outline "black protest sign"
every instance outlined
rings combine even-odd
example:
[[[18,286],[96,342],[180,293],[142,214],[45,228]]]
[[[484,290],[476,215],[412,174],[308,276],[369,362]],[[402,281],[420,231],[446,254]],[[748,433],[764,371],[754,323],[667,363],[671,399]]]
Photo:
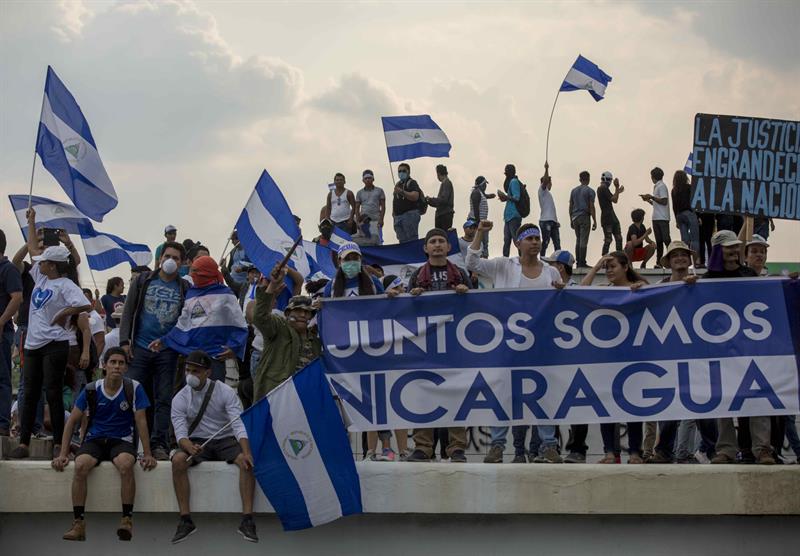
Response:
[[[697,211],[758,216],[781,219],[800,220],[800,122],[750,117],[701,114],[696,114],[695,119],[692,165],[692,207]]]

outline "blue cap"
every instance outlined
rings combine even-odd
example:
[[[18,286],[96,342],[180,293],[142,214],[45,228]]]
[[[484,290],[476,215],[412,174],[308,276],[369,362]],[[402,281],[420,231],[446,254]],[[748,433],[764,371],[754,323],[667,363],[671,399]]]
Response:
[[[466,222],[464,223],[463,227],[476,227],[478,226],[478,222],[471,218],[468,218]]]
[[[554,251],[550,257],[542,257],[542,260],[546,262],[558,262],[564,264],[565,266],[572,267],[575,263],[575,259],[572,254],[568,251],[564,250],[558,250]]]

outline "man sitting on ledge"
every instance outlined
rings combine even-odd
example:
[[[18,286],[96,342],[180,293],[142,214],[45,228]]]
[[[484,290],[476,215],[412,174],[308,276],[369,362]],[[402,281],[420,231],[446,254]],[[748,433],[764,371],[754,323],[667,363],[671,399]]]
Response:
[[[87,385],[79,396],[64,428],[60,454],[52,462],[52,467],[61,472],[69,463],[69,449],[72,432],[84,415],[88,414],[87,435],[81,446],[75,459],[75,470],[72,485],[72,497],[74,517],[72,528],[63,535],[64,540],[85,541],[85,526],[84,513],[87,494],[87,478],[92,469],[104,461],[111,461],[120,473],[121,480],[122,518],[117,534],[120,540],[129,541],[132,537],[132,514],[135,492],[134,465],[136,461],[136,450],[132,442],[134,420],[143,446],[144,455],[140,463],[144,470],[154,469],[157,463],[151,453],[145,411],[150,404],[142,387],[137,381],[122,377],[127,370],[126,352],[122,348],[113,347],[106,352],[104,360],[105,378]]]

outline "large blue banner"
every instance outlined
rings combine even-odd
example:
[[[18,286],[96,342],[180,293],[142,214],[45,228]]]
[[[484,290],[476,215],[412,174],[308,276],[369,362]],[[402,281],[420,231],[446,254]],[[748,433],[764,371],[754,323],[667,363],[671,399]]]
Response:
[[[636,292],[621,288],[579,287],[560,290],[483,290],[461,295],[446,291],[390,299],[380,296],[325,301],[319,318],[327,373],[352,422],[350,430],[481,425],[618,422],[800,413],[798,382],[800,330],[800,281],[784,279],[761,278],[736,280],[705,280],[693,286],[680,283],[646,287]]]

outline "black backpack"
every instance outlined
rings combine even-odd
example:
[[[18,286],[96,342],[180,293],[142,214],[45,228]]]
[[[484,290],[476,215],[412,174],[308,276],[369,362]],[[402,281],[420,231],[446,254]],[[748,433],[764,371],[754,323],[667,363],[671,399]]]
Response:
[[[425,198],[424,193],[421,188],[416,181],[419,191],[419,196],[417,202],[417,208],[421,216],[422,215],[426,214],[428,208],[428,204]]]
[[[97,404],[97,399],[96,382],[92,381],[86,385],[87,415],[88,419],[86,429],[87,435],[90,428],[96,412]],[[127,377],[123,377],[123,389],[126,402],[128,407],[124,411],[134,413],[134,388],[133,381]]]
[[[516,208],[522,218],[527,217],[530,213],[531,204],[530,197],[527,191],[527,186],[520,181],[520,196],[519,200],[516,204]]]

